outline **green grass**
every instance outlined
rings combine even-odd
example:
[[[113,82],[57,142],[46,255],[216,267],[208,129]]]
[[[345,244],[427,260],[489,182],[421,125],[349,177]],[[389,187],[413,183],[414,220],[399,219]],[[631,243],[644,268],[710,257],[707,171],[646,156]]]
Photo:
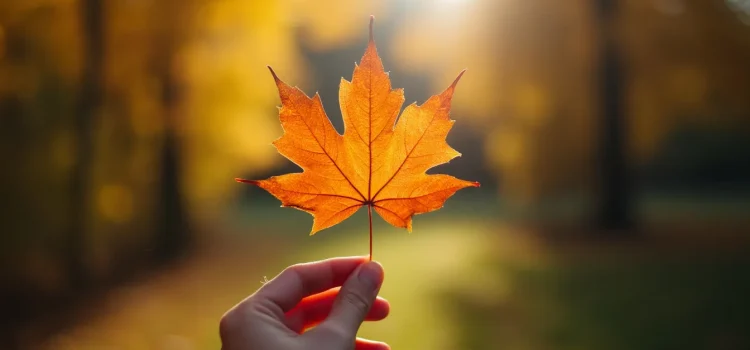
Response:
[[[494,260],[494,269],[508,279],[511,289],[506,296],[491,303],[477,303],[475,298],[464,295],[460,290],[446,291],[442,305],[447,305],[460,330],[457,349],[625,349],[750,349],[750,260],[741,257],[683,258],[675,260],[666,255],[654,260],[620,259],[604,262],[600,258],[570,263],[558,261],[533,267],[515,265]]]

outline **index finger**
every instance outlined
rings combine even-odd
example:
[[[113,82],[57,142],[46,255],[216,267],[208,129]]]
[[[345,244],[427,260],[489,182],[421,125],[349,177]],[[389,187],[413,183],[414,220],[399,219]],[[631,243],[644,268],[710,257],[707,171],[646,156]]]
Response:
[[[254,297],[269,300],[281,308],[283,312],[288,312],[305,297],[325,291],[332,288],[341,286],[351,273],[360,265],[366,261],[368,257],[342,257],[312,262],[292,265],[284,270],[276,277],[267,283],[256,292]]]

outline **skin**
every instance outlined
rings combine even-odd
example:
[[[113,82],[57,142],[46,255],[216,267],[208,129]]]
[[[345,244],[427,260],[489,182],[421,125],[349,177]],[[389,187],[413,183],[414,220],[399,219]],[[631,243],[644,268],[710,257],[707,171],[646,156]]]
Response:
[[[356,334],[363,321],[380,321],[388,315],[390,307],[386,300],[377,296],[385,276],[382,267],[378,262],[368,262],[366,257],[345,257],[294,265],[289,267],[253,294],[229,310],[220,321],[220,333],[223,350],[263,350],[268,349],[291,350],[325,349],[334,350],[388,350],[388,344],[357,338]]]

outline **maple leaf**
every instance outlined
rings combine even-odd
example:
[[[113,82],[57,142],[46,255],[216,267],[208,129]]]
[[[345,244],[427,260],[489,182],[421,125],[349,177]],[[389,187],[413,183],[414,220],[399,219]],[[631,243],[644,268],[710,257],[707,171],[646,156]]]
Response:
[[[376,49],[372,34],[373,16],[370,20],[370,40],[360,64],[355,66],[352,82],[341,79],[339,97],[345,128],[343,136],[335,130],[325,112],[318,94],[310,98],[299,89],[286,84],[270,69],[277,86],[282,104],[279,114],[284,134],[273,143],[279,152],[302,168],[303,172],[271,177],[266,180],[235,180],[261,187],[279,199],[284,207],[293,207],[313,214],[314,220],[311,235],[323,229],[336,225],[355,213],[361,206],[367,206],[370,220],[370,255],[372,255],[372,208],[389,224],[411,231],[413,215],[437,210],[458,190],[468,187],[478,187],[480,183],[462,180],[446,175],[428,175],[425,171],[461,155],[447,144],[446,137],[454,122],[449,117],[452,96],[463,71],[445,91],[428,99],[423,105],[410,104],[398,117],[404,98],[403,89],[393,90]]]

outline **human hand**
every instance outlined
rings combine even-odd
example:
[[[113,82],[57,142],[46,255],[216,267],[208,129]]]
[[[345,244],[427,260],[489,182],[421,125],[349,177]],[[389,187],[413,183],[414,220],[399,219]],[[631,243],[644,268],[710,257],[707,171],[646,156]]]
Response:
[[[387,344],[357,338],[356,334],[362,322],[382,320],[388,315],[390,307],[386,300],[377,296],[384,277],[382,266],[375,262],[367,262],[365,257],[347,257],[294,265],[289,267],[250,296],[228,311],[220,321],[220,333],[223,350],[310,350],[315,349],[338,350],[350,349],[363,350],[389,350]],[[307,333],[302,331],[314,326]]]

